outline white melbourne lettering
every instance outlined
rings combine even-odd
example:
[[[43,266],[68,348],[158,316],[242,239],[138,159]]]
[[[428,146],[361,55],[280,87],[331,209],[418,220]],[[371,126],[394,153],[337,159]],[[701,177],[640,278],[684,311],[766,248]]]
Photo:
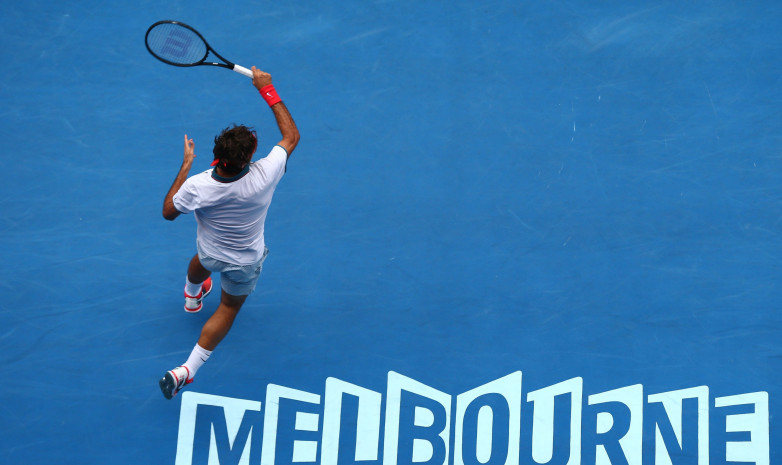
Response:
[[[698,465],[709,465],[711,457],[719,462],[740,462],[769,465],[769,395],[765,391],[713,398],[707,386],[650,394],[639,384],[585,396],[583,378],[574,378],[527,393],[523,403],[521,370],[457,395],[452,395],[395,372],[389,372],[385,394],[331,377],[325,381],[325,396],[271,384],[267,386],[263,413],[261,402],[188,392],[182,396],[177,448],[176,465],[232,463],[236,464],[317,463],[320,448],[320,465],[356,464],[417,465],[517,465],[521,463],[565,463],[569,465],[615,463],[663,465],[673,463],[682,456],[697,457]],[[382,395],[386,394],[384,424],[382,425]]]

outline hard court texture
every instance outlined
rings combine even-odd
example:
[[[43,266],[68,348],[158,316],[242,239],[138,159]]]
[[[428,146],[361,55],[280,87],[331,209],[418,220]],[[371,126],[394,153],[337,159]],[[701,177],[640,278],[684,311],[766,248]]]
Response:
[[[0,464],[328,463],[337,446],[340,465],[431,465],[772,463],[782,462],[782,340],[780,268],[782,253],[782,3],[774,1],[633,2],[580,0],[207,2],[60,2],[31,0],[6,4],[0,17],[0,155],[7,173],[0,187]],[[158,378],[186,359],[220,297],[215,291],[195,316],[182,311],[185,268],[195,249],[195,222],[191,214],[168,223],[161,216],[162,201],[180,165],[184,133],[196,141],[193,174],[209,168],[213,137],[224,127],[241,122],[257,129],[261,157],[280,139],[272,114],[245,76],[215,67],[177,68],[156,61],[144,48],[145,28],[160,19],[177,19],[196,27],[220,54],[248,68],[254,65],[270,72],[303,137],[275,194],[265,227],[269,254],[257,290],[246,302],[231,332],[186,391],[167,402],[158,390]],[[347,395],[340,422],[352,435],[335,446],[324,439],[333,430],[324,415],[326,381],[340,380],[380,394],[373,442],[357,440],[356,406]],[[191,408],[202,394],[262,403],[258,420],[248,413],[241,429],[229,409]],[[275,392],[287,393],[279,404],[268,402]],[[278,429],[268,416],[279,408]],[[398,442],[389,431],[399,419]]]

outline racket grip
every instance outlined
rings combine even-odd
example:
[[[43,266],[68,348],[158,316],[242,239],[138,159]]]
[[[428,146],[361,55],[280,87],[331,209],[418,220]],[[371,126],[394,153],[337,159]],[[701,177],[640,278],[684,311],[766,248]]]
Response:
[[[239,65],[234,65],[233,70],[234,71],[244,75],[251,78],[253,77],[253,74],[251,70],[246,68]]]

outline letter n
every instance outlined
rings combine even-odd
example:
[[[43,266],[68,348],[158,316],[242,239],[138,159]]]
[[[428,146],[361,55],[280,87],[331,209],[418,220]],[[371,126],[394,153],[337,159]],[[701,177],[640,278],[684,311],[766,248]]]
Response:
[[[655,438],[654,459],[653,463],[663,465],[709,465],[709,389],[706,385],[698,387],[661,393],[648,396],[648,412],[645,416],[646,427],[650,432],[653,424]]]

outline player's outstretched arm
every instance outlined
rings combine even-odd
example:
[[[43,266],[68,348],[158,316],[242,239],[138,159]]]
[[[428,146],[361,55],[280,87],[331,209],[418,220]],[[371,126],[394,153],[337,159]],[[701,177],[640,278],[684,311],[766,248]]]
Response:
[[[163,210],[162,213],[164,218],[168,220],[174,220],[181,214],[174,205],[173,198],[187,179],[190,170],[195,157],[194,150],[194,141],[185,135],[184,138],[184,156],[182,164],[178,173],[164,200]]]
[[[298,130],[293,119],[284,103],[280,99],[272,85],[272,79],[270,74],[260,70],[253,66],[253,84],[259,91],[270,106],[275,116],[277,124],[282,136],[282,140],[277,144],[286,149],[289,157],[298,143],[300,138]]]

